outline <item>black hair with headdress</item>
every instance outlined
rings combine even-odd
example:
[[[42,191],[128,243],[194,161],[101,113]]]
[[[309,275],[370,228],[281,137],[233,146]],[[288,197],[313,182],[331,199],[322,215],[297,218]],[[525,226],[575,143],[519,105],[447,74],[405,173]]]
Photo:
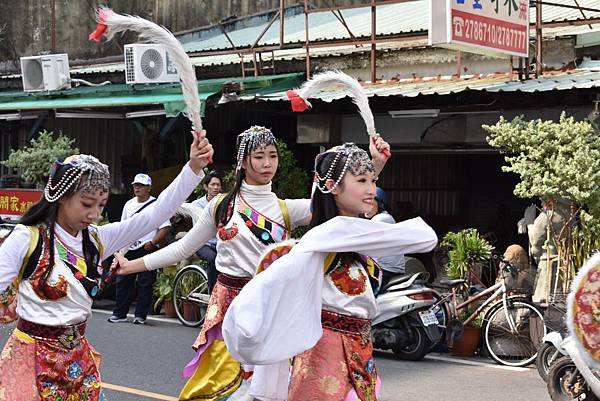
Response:
[[[239,192],[245,176],[244,168],[242,167],[243,163],[249,156],[255,150],[272,145],[278,149],[276,140],[271,130],[261,126],[253,126],[239,134],[237,140],[237,148],[238,148],[236,160],[235,181],[232,189],[218,206],[216,213],[218,225],[225,226],[229,221],[233,214],[233,208],[236,196]]]
[[[57,161],[53,164],[47,184],[42,199],[32,206],[20,219],[19,223],[28,226],[34,226],[45,225],[48,231],[49,241],[49,267],[44,278],[46,281],[54,266],[54,254],[55,226],[60,206],[59,199],[67,198],[78,192],[98,192],[107,193],[110,189],[110,175],[108,167],[93,156],[85,155],[75,155],[69,157],[62,162]],[[99,276],[97,269],[100,257],[98,249],[91,240],[89,231],[86,227],[82,232],[82,247],[87,269],[87,276],[94,279]]]

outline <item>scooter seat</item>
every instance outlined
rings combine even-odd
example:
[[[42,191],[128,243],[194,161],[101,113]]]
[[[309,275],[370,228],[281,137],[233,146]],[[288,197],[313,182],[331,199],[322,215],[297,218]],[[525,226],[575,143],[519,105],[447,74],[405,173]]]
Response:
[[[386,292],[390,288],[397,285],[408,282],[416,275],[414,281],[419,282],[425,282],[428,277],[427,273],[414,273],[416,274],[401,275],[397,276],[393,276],[388,282],[384,284],[380,291],[381,293]]]
[[[462,279],[443,279],[439,281],[439,283],[446,286],[453,287],[466,283],[466,280]]]

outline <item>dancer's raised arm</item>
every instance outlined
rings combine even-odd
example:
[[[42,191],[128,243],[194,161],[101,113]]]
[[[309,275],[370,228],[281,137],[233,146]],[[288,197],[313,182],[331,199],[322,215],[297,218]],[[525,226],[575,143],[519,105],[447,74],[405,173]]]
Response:
[[[201,169],[207,165],[213,154],[212,145],[207,141],[204,131],[201,133],[192,132],[194,138],[190,148],[190,159],[176,178],[159,196],[156,202],[151,206],[127,220],[98,227],[98,234],[104,247],[102,258],[106,258],[118,250],[130,244],[138,238],[158,227],[161,223],[170,218],[196,187],[204,175]]]

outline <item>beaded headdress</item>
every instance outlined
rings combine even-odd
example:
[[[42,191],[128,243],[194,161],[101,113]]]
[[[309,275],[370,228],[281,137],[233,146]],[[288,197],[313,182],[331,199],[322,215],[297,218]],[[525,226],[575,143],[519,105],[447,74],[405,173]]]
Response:
[[[356,176],[375,171],[372,161],[366,151],[351,143],[347,143],[333,148],[318,155],[315,160],[315,185],[323,194],[332,193],[342,180],[348,170],[352,175]],[[318,174],[317,166],[324,156],[331,153],[335,153],[334,159],[324,177]],[[334,173],[343,155],[346,158],[343,165],[339,176],[334,178]],[[329,179],[335,180],[333,186],[329,190],[325,182]]]
[[[44,197],[48,202],[53,203],[59,199],[73,187],[75,191],[86,192],[95,192],[99,190],[103,192],[108,192],[111,186],[108,166],[102,163],[96,158],[90,155],[72,155],[61,162],[57,161],[53,164],[47,184],[44,190]],[[64,166],[68,166],[61,178],[57,181],[56,176],[58,169]]]
[[[261,126],[253,126],[238,135],[237,141],[238,145],[236,172],[241,169],[244,157],[245,154],[249,154],[256,149],[270,145],[276,146],[276,140],[271,130]]]

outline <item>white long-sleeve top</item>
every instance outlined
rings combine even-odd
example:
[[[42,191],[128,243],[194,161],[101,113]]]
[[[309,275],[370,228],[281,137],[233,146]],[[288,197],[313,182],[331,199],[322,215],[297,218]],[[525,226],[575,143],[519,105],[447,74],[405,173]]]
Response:
[[[161,194],[152,206],[126,220],[101,226],[93,225],[89,227],[90,233],[95,233],[101,243],[101,261],[157,227],[171,216],[186,199],[202,179],[204,174],[196,175],[187,164],[178,176]],[[57,283],[60,274],[67,280],[68,286],[67,296],[55,301],[45,300],[38,297],[28,280],[23,280],[19,285],[19,292],[16,311],[21,318],[37,323],[52,326],[61,326],[79,323],[91,317],[92,301],[80,282],[75,278],[71,271],[59,257],[55,247],[55,265],[49,278],[49,284]],[[18,275],[30,243],[31,233],[24,225],[18,225],[0,247],[0,292],[5,290]],[[81,231],[74,237],[56,223],[55,232],[67,246],[83,256]],[[94,241],[92,234],[90,238]]]
[[[331,287],[323,272],[326,256],[332,252],[354,252],[376,258],[398,253],[426,252],[434,248],[438,240],[435,232],[420,217],[392,225],[358,218],[346,217],[337,217],[307,232],[288,254],[278,259],[245,286],[231,304],[225,316],[222,326],[223,335],[229,351],[236,360],[253,365],[267,365],[284,361],[313,347],[322,336],[321,309],[328,309],[359,317],[372,317],[376,308],[375,299],[369,287],[366,292],[352,296]],[[337,291],[334,297],[327,297],[333,291]]]
[[[225,227],[226,231],[235,226],[238,232],[234,237],[228,240],[224,240],[217,236],[217,248],[216,267],[219,272],[238,277],[252,277],[255,273],[259,259],[268,246],[259,241],[245,224],[237,211],[240,200],[238,195],[235,201],[233,216]],[[215,208],[217,197],[214,197],[203,210],[198,220],[190,231],[180,240],[154,253],[144,256],[144,263],[147,269],[152,270],[166,266],[190,256],[216,234],[217,230],[215,222]],[[271,189],[271,184],[256,186],[243,182],[240,188],[240,193],[248,204],[272,221],[280,225],[285,226],[283,215],[276,196]],[[285,199],[292,228],[308,224],[311,216],[310,207],[310,199],[299,199],[295,200]]]

